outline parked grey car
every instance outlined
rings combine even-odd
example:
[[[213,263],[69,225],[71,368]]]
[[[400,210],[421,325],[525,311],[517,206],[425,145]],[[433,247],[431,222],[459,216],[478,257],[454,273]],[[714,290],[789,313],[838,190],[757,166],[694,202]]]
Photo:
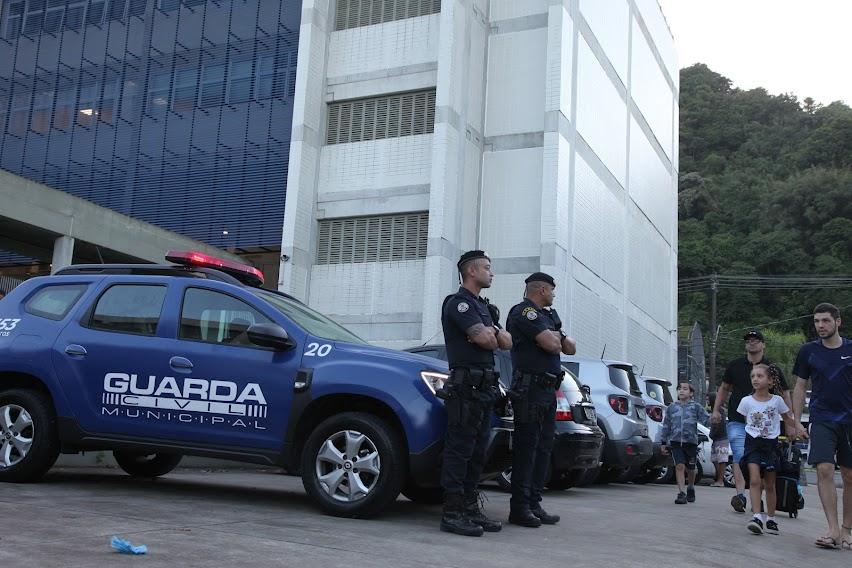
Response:
[[[582,480],[577,481],[579,486],[597,481],[627,481],[640,474],[644,465],[653,456],[653,444],[648,435],[645,412],[645,402],[632,366],[627,362],[569,356],[562,356],[563,366],[579,378],[582,384],[590,388],[592,401],[595,406],[598,424],[605,435],[602,462],[599,468],[589,470]]]
[[[646,420],[649,436],[653,444],[653,456],[645,464],[642,472],[636,477],[635,481],[642,482],[649,482],[656,481],[666,472],[670,473],[671,456],[663,455],[661,451],[661,441],[662,424],[666,407],[672,402],[671,381],[655,377],[639,375],[638,380],[643,391],[642,396],[646,406]]]

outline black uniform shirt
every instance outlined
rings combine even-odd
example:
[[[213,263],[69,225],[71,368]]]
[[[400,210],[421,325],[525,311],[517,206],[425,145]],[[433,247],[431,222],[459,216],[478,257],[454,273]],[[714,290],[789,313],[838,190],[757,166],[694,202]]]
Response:
[[[536,343],[535,338],[541,332],[547,330],[555,331],[556,327],[550,310],[540,309],[530,300],[525,300],[511,309],[507,318],[507,331],[512,335],[513,345],[511,354],[514,369],[529,373],[550,373],[557,374],[561,372],[560,354],[550,354],[546,352]]]
[[[753,390],[750,374],[754,366],[748,359],[746,355],[734,360],[726,367],[723,381],[731,386],[732,391],[728,405],[729,412],[728,421],[745,423],[745,417],[737,411],[740,402],[744,397],[752,394]],[[790,390],[782,371],[779,378],[783,390]],[[770,365],[772,363],[769,359],[763,358],[758,364]],[[783,392],[775,392],[773,389],[772,393],[782,396]]]
[[[487,328],[491,328],[493,323],[485,301],[474,295],[464,287],[460,287],[458,292],[446,298],[443,306],[441,319],[447,352],[449,367],[452,369],[457,367],[487,369],[494,369],[494,356],[492,351],[483,349],[468,340],[467,331],[471,326],[481,323]],[[490,329],[485,332],[492,333]]]

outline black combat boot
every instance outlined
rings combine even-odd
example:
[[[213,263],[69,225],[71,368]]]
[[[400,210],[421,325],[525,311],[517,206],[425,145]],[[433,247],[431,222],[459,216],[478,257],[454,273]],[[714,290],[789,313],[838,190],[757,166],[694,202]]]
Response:
[[[541,526],[542,522],[539,518],[534,515],[528,506],[523,506],[525,507],[514,508],[510,510],[509,521],[510,523],[531,528],[537,528]]]
[[[541,508],[540,504],[537,504],[530,509],[532,514],[540,520],[542,524],[550,525],[554,525],[560,521],[560,516],[553,514],[549,514]]]
[[[445,494],[442,520],[441,518],[440,530],[466,536],[482,536],[483,532],[483,527],[470,521],[465,514],[464,509],[464,499],[462,494],[454,494]]]
[[[464,502],[464,511],[467,517],[472,523],[481,527],[486,532],[499,532],[502,528],[502,522],[490,519],[485,515],[482,506],[480,493],[474,491],[474,493],[465,495]]]

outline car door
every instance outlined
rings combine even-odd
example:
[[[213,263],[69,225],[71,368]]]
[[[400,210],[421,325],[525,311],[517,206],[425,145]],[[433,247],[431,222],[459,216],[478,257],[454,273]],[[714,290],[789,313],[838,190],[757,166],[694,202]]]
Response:
[[[295,377],[302,357],[302,348],[279,351],[251,344],[247,334],[248,327],[257,323],[273,323],[289,327],[288,322],[275,321],[276,314],[262,301],[247,291],[219,283],[200,283],[192,282],[182,284],[175,311],[179,316],[168,354],[172,375],[176,377],[183,400],[167,401],[177,415],[181,436],[185,439],[224,446],[277,449],[281,446],[291,407]],[[298,330],[292,327],[286,331],[298,337]]]
[[[52,353],[53,363],[79,426],[87,432],[119,435],[171,438],[174,429],[167,420],[147,415],[133,404],[134,389],[151,381],[158,383],[167,374],[167,366],[155,364],[168,352],[170,342],[161,323],[165,301],[169,287],[169,279],[153,277],[138,280],[131,277],[116,277],[103,282],[88,305],[81,305],[69,323],[58,336]],[[119,404],[120,395],[126,395],[127,404]]]

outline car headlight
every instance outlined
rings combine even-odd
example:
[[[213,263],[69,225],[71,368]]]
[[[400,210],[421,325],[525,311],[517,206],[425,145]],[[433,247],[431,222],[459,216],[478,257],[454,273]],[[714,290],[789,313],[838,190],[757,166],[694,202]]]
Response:
[[[423,381],[434,395],[438,390],[442,389],[445,383],[448,379],[449,375],[445,373],[434,371],[421,371],[420,375]]]

